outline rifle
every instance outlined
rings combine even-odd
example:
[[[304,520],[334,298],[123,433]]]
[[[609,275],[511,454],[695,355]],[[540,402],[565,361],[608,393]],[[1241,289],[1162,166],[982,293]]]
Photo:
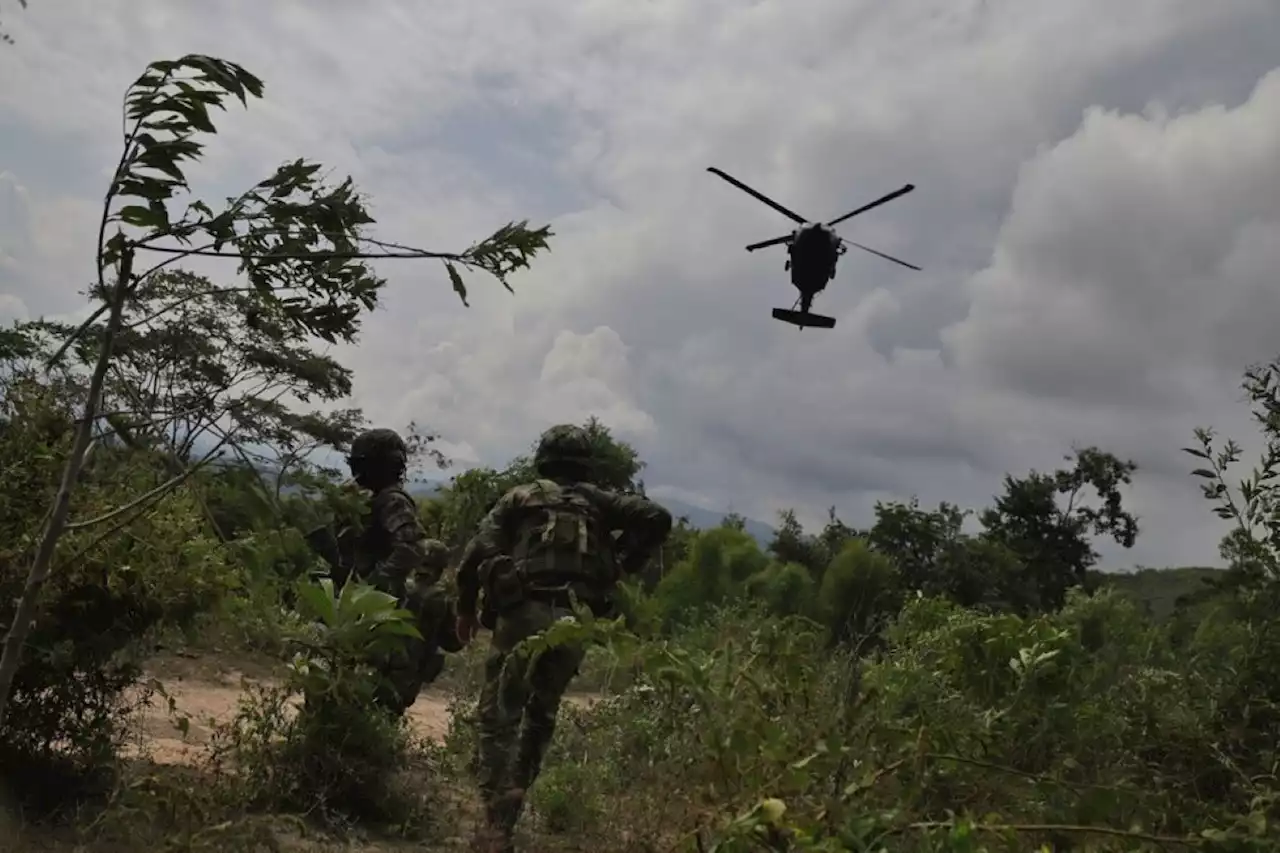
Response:
[[[357,532],[351,527],[344,528],[341,533],[335,534],[331,524],[325,524],[304,534],[304,538],[309,546],[330,568],[330,573],[336,587],[342,587],[355,569],[355,557]]]

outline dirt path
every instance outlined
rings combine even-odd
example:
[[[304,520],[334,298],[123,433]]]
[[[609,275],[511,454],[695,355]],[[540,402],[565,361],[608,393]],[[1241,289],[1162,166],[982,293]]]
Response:
[[[245,691],[244,682],[274,684],[277,680],[270,664],[253,661],[232,661],[215,655],[196,658],[169,657],[154,664],[149,674],[163,685],[165,693],[174,701],[174,712],[189,719],[185,735],[175,724],[174,716],[163,698],[157,696],[143,716],[142,733],[145,748],[156,762],[164,764],[189,764],[209,741],[216,725],[233,719]],[[442,739],[447,732],[450,720],[449,699],[442,691],[430,690],[421,694],[408,713],[410,726],[418,735],[434,740]]]

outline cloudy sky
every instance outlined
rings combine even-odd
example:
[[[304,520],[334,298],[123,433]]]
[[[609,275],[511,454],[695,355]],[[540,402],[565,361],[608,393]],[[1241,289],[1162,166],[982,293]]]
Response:
[[[381,238],[453,251],[515,218],[554,225],[552,252],[515,280],[516,295],[479,279],[464,309],[435,265],[388,265],[385,304],[345,360],[357,371],[357,401],[380,424],[424,423],[441,432],[457,462],[502,463],[551,423],[597,415],[643,452],[652,493],[769,520],[784,505],[817,522],[830,504],[859,524],[877,499],[912,496],[981,506],[998,490],[1003,472],[1053,467],[1074,444],[1096,444],[1140,463],[1131,503],[1143,519],[1139,546],[1107,563],[1156,565],[1214,560],[1219,533],[1178,451],[1198,424],[1249,434],[1237,379],[1245,365],[1280,354],[1280,239],[1280,4],[1272,0],[584,0],[381,1],[33,0],[26,11],[0,0],[0,17],[17,44],[0,46],[0,313],[9,318],[75,311],[91,268],[96,207],[117,154],[120,94],[149,61],[197,51],[240,62],[267,82],[266,100],[220,117],[220,132],[194,177],[197,193],[219,200],[301,155],[350,174],[372,198]],[[911,181],[917,192],[840,227],[843,234],[924,266],[919,274],[854,250],[815,308],[839,319],[835,330],[800,332],[769,317],[793,301],[779,249],[747,255],[743,245],[787,231],[790,223],[704,171],[715,164],[813,218],[830,218]]]

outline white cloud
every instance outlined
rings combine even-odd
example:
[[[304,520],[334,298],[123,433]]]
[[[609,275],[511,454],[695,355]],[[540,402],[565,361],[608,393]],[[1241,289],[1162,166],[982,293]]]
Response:
[[[652,492],[769,517],[788,504],[819,524],[829,504],[861,523],[877,498],[909,496],[979,505],[998,489],[1001,472],[1052,467],[1073,443],[1099,443],[1145,466],[1133,495],[1147,531],[1131,558],[1148,563],[1212,559],[1219,528],[1203,507],[1178,451],[1196,424],[1245,425],[1234,380],[1246,363],[1273,355],[1280,115],[1274,44],[1280,37],[1280,8],[1271,0],[1021,3],[1010,0],[787,0],[621,3],[511,1],[432,8],[397,0],[369,9],[336,1],[148,4],[86,0],[33,6],[6,20],[18,44],[0,50],[0,261],[4,296],[39,314],[68,311],[91,271],[94,212],[115,156],[119,94],[149,60],[198,50],[241,62],[267,81],[267,101],[227,112],[196,178],[198,193],[220,199],[290,158],[310,156],[354,177],[373,200],[383,238],[454,249],[511,219],[554,220],[552,252],[514,280],[515,296],[478,279],[464,310],[436,266],[385,266],[391,284],[360,345],[340,350],[357,375],[356,398],[380,424],[416,420],[440,431],[456,459],[496,463],[526,448],[542,426],[595,413],[640,446]],[[702,171],[716,164],[812,217],[834,216],[911,180],[917,193],[840,227],[843,234],[922,264],[925,273],[910,273],[856,252],[816,306],[840,320],[834,331],[798,333],[768,316],[792,301],[779,250],[747,256],[741,246],[785,231],[790,223]]]

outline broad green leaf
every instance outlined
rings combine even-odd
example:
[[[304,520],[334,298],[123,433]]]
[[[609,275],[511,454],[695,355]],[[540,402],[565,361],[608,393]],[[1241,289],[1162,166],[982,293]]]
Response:
[[[138,205],[129,205],[121,208],[117,214],[120,220],[130,225],[146,228],[163,228],[168,225],[167,216],[160,213],[153,207],[146,207]]]
[[[300,610],[307,616],[318,620],[329,626],[336,624],[338,616],[334,601],[332,580],[325,578],[318,582],[300,581],[295,585]]]

